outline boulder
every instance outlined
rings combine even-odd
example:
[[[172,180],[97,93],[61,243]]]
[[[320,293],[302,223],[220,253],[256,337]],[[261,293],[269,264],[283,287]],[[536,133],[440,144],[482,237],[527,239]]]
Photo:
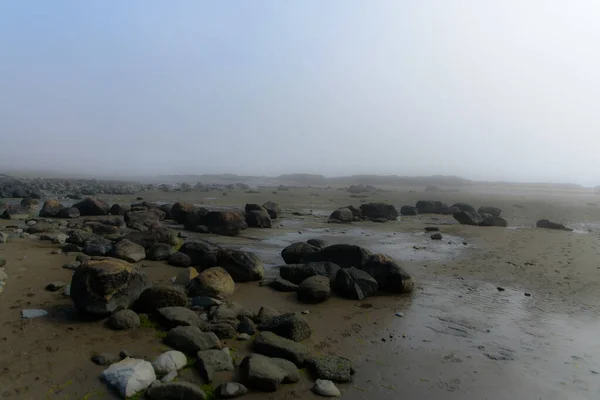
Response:
[[[86,241],[91,238],[98,237],[92,233],[81,230],[75,229],[77,230],[73,230],[68,233],[67,243],[73,244],[78,246],[81,247],[85,246]]]
[[[253,343],[253,348],[254,352],[270,357],[282,358],[290,361],[299,367],[302,366],[306,358],[308,358],[310,352],[308,348],[304,345],[295,341],[281,337],[271,332],[266,331],[258,334]]]
[[[107,256],[112,253],[113,248],[113,244],[110,240],[97,236],[92,237],[85,241],[83,251],[86,254],[90,256]]]
[[[227,382],[229,383],[224,383],[218,386],[216,390],[216,393],[219,398],[224,398],[226,399],[231,398],[235,398],[240,397],[248,393],[248,390],[243,384],[234,382]]]
[[[169,286],[162,286],[158,285],[147,289],[143,291],[135,305],[135,309],[139,312],[146,313],[153,313],[158,309],[166,307],[188,307],[189,301],[184,291],[177,287]]]
[[[228,371],[233,371],[234,369],[233,361],[229,353],[222,350],[209,349],[197,352],[197,366],[201,376],[204,381],[209,383],[213,381],[215,372]]]
[[[331,380],[325,380],[317,379],[312,389],[313,393],[323,397],[341,397],[341,392],[335,385]]]
[[[129,211],[129,209],[125,207],[118,204],[113,204],[110,209],[109,212],[110,215],[117,216],[121,216],[125,215],[125,213]]]
[[[73,205],[73,207],[79,209],[81,216],[109,215],[110,208],[107,204],[99,200],[89,197]]]
[[[414,291],[415,282],[414,278],[409,274],[394,260],[386,255],[377,254],[372,256],[362,269],[366,273],[377,281],[379,290],[390,293],[406,293]]]
[[[201,328],[205,327],[206,323],[200,317],[197,313],[192,310],[185,307],[177,306],[173,306],[156,309],[156,313],[161,325],[167,329],[171,329],[180,326],[192,326]]]
[[[117,235],[121,232],[119,228],[115,226],[103,224],[99,222],[85,222],[81,228],[87,231],[90,231],[95,234],[103,236],[103,235],[110,236]]]
[[[171,211],[173,206],[173,204],[163,204],[157,207],[165,213],[165,215],[164,219],[170,220],[174,219],[172,217]]]
[[[181,267],[186,268],[190,266],[192,262],[190,257],[188,255],[181,252],[176,252],[172,254],[171,254],[168,259],[168,264],[172,266]]]
[[[205,233],[204,229],[206,222],[206,218],[209,212],[206,208],[196,208],[184,214],[183,218],[182,216],[184,228],[191,231]]]
[[[334,222],[349,223],[353,221],[354,217],[354,216],[351,210],[347,208],[339,208],[332,213],[329,218],[329,222]]]
[[[417,210],[418,214],[443,214],[444,210],[448,208],[446,204],[438,201],[418,201],[415,207]]]
[[[173,381],[175,382],[155,383],[145,392],[145,397],[151,400],[207,400],[208,397],[204,391],[198,386],[192,383],[183,381]]]
[[[168,229],[167,228],[159,227],[160,228],[155,228],[145,231],[138,231],[132,232],[120,238],[120,240],[126,239],[143,246],[147,250],[159,243],[164,243],[173,246],[178,245],[178,240],[176,234]]]
[[[503,218],[498,216],[494,216],[490,214],[479,214],[482,218],[482,223],[481,221],[480,226],[487,226],[506,227],[508,226],[508,222]]]
[[[355,267],[360,268],[364,266],[372,254],[370,251],[359,246],[346,244],[335,244],[327,247],[317,252],[306,254],[304,258],[305,261],[314,262],[322,262],[326,261],[334,263],[343,268]]]
[[[456,203],[450,206],[450,208],[456,208],[460,210],[460,211],[474,213],[476,212],[476,210],[472,205],[465,203],[458,202],[460,203]]]
[[[153,367],[148,361],[131,358],[125,358],[124,360],[112,365],[103,372],[103,378],[107,385],[117,392],[124,398],[129,398],[146,389],[156,380],[156,376]]]
[[[174,348],[187,354],[196,355],[198,351],[212,349],[221,349],[221,344],[217,336],[211,332],[202,332],[197,326],[179,326],[170,330],[164,340],[166,344]]]
[[[360,207],[364,218],[373,219],[381,219],[394,220],[398,217],[398,213],[396,209],[393,205],[382,203],[369,203],[363,204]]]
[[[230,211],[210,211],[206,217],[205,224],[209,229],[211,233],[227,236],[236,236],[243,230],[247,229],[248,225],[238,213]]]
[[[178,273],[176,277],[175,278],[174,284],[176,285],[180,285],[184,287],[188,286],[192,280],[198,276],[199,275],[195,267],[189,267],[184,270]]]
[[[536,227],[541,228],[556,230],[573,231],[573,229],[569,228],[564,225],[560,223],[550,221],[546,219],[544,219],[537,221],[536,226]]]
[[[275,392],[281,383],[294,383],[299,381],[299,373],[298,369],[294,364],[287,360],[276,358],[271,358],[258,354],[252,354],[243,360],[240,366],[240,374],[242,379],[250,389],[267,392]]]
[[[277,317],[281,315],[281,313],[269,306],[262,306],[259,311],[256,317],[256,322],[258,323],[265,322],[273,318]]]
[[[195,206],[193,204],[182,202],[176,202],[171,209],[171,213],[172,219],[181,224],[183,224],[185,219],[186,215],[194,210]]]
[[[130,310],[121,310],[111,315],[107,321],[108,327],[114,330],[125,330],[135,328],[140,326],[140,319],[138,315],[134,311]]]
[[[307,360],[308,367],[312,374],[318,379],[328,380],[339,383],[346,383],[352,381],[352,376],[355,371],[352,361],[346,358],[333,356],[321,356],[323,357],[318,357]]]
[[[49,218],[58,217],[59,212],[65,207],[57,200],[51,199],[53,200],[47,200],[44,202],[39,214],[40,217]]]
[[[287,313],[269,319],[259,324],[257,328],[261,331],[269,331],[274,333],[277,335],[299,342],[306,339],[311,336],[312,331],[306,320],[300,316],[294,313]]]
[[[308,278],[305,280],[298,286],[297,295],[299,301],[305,303],[319,303],[327,300],[330,296],[331,289],[330,288],[330,278],[323,276],[317,275]]]
[[[73,275],[71,285],[71,297],[77,310],[95,315],[107,315],[119,310],[129,308],[151,284],[145,274],[127,262],[115,259],[106,258],[97,260],[90,260],[76,269]]]
[[[39,221],[35,225],[27,227],[27,233],[32,234],[38,234],[44,232],[52,232],[56,231],[57,228],[58,227],[50,222],[44,221]]]
[[[499,217],[501,214],[501,209],[496,207],[486,206],[482,207],[480,207],[477,211],[478,213],[483,214],[489,214],[495,217]]]
[[[320,249],[327,247],[327,243],[323,240],[319,239],[310,239],[305,242],[311,245]]]
[[[267,201],[261,206],[265,209],[266,209],[272,219],[276,219],[280,216],[282,212],[278,204],[272,201]]]
[[[183,253],[189,256],[191,260],[191,265],[198,266],[204,268],[213,267],[218,265],[218,257],[217,259],[218,250],[208,243],[203,241],[191,241],[183,244],[179,250],[179,252]]]
[[[478,226],[483,222],[483,218],[480,214],[473,212],[465,211],[461,211],[453,214],[454,219],[458,221],[460,224]]]
[[[173,246],[165,243],[158,243],[151,247],[146,253],[146,257],[148,260],[161,261],[166,261],[173,252],[172,249]]]
[[[418,211],[416,207],[406,205],[401,207],[400,214],[404,216],[414,216],[418,214]]]
[[[22,199],[19,204],[22,209],[31,209],[29,210],[35,209],[35,207],[40,203],[35,199],[34,199],[31,197],[26,197]]]
[[[318,253],[321,249],[317,247],[307,243],[303,242],[298,242],[290,245],[286,247],[282,250],[281,255],[284,260],[285,264],[297,264],[301,262],[308,254],[313,253]]]
[[[295,284],[299,284],[310,277],[318,275],[326,277],[333,281],[340,267],[338,265],[331,262],[311,262],[306,264],[293,264],[281,266],[279,268],[281,278],[289,281]]]
[[[152,227],[156,227],[160,226],[160,221],[164,218],[165,214],[164,212],[158,209],[154,209],[146,211],[130,211],[125,213],[124,218],[127,227],[134,230],[141,231],[145,231]]]
[[[367,297],[374,295],[378,290],[378,282],[366,272],[356,268],[352,267],[351,268],[341,269],[338,272],[335,279],[332,283],[333,288],[340,296],[357,300],[362,300]]]
[[[172,350],[161,354],[157,357],[153,363],[153,365],[156,375],[163,376],[168,374],[174,371],[179,371],[187,365],[187,359],[184,353],[176,350]]]
[[[261,280],[264,276],[264,266],[261,260],[255,254],[245,251],[230,249],[220,249],[217,254],[218,265],[227,271],[235,282],[244,282]]]
[[[206,296],[222,300],[232,295],[235,289],[235,284],[230,274],[224,269],[220,267],[213,267],[203,271],[191,281],[187,287],[188,297]]]
[[[251,319],[255,319],[255,314],[252,310],[248,308],[232,302],[225,302],[215,308],[211,309],[210,315],[211,321],[228,321],[237,320],[243,316],[245,316]]]
[[[144,247],[128,240],[122,240],[113,245],[113,253],[115,257],[129,262],[134,263],[144,259],[146,257],[146,253]]]
[[[291,282],[280,277],[278,277],[270,282],[269,286],[275,290],[282,292],[296,292],[298,289],[298,285]]]
[[[252,210],[247,212],[246,217],[246,222],[249,227],[266,228],[272,228],[272,221],[269,214],[266,210],[261,208],[261,210]]]
[[[57,215],[58,218],[69,219],[76,219],[80,217],[80,210],[74,207],[65,207],[60,210]]]
[[[263,207],[257,204],[249,203],[247,203],[244,208],[245,212],[248,213],[252,211],[259,211],[264,210],[266,211]]]
[[[235,321],[231,320],[227,320],[222,322],[213,322],[207,325],[204,330],[207,331],[212,332],[220,339],[226,340],[227,339],[231,339],[235,337],[237,333],[235,325]]]
[[[242,316],[239,318],[239,322],[236,329],[238,333],[244,333],[250,335],[254,335],[256,331],[256,327],[254,323],[251,319],[246,316]]]

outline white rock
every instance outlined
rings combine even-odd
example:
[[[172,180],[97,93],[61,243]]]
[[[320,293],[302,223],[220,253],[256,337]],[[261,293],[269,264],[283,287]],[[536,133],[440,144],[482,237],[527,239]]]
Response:
[[[395,315],[399,317],[404,317],[404,314],[401,312],[396,312],[396,313]]]
[[[314,385],[312,390],[316,394],[325,397],[340,397],[341,393],[332,381],[328,380],[317,380]]]
[[[125,398],[133,396],[137,393],[142,391],[149,387],[156,379],[156,375],[152,366],[149,362],[144,360],[131,358],[127,358],[117,363],[113,364],[103,372],[104,381],[119,393]]]
[[[69,297],[71,293],[71,285],[69,284],[70,285],[66,285],[64,289],[64,295]]]
[[[177,376],[177,371],[172,371],[168,373],[168,374],[161,378],[160,382],[164,383],[173,381]]]
[[[35,318],[47,316],[48,312],[44,310],[40,309],[26,309],[21,311],[21,317],[25,319]]]
[[[168,351],[162,354],[157,357],[153,364],[154,369],[157,375],[161,376],[166,375],[173,371],[177,371],[185,367],[187,363],[187,359],[184,353],[179,351],[173,350],[172,351]]]

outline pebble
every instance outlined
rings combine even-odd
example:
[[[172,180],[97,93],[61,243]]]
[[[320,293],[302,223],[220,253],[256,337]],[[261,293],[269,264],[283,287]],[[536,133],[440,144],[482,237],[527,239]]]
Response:
[[[505,288],[504,288],[500,286],[499,287],[498,285],[497,290],[503,292],[501,291],[505,291]]]
[[[399,317],[404,317],[404,314],[401,312],[396,312],[396,313],[395,315]]]
[[[526,292],[523,294],[527,297],[530,297],[531,295],[531,293],[527,292]]]
[[[251,336],[245,333],[244,333],[237,335],[237,340],[240,341],[247,341],[251,339]]]
[[[21,311],[21,317],[25,319],[35,318],[47,316],[49,315],[47,311],[40,309],[26,309]]]
[[[328,380],[322,380],[318,379],[315,383],[312,389],[315,394],[325,397],[340,397],[341,393],[332,381]]]
[[[310,313],[310,311],[308,310],[304,310],[300,313],[304,315],[309,315]]]
[[[31,221],[27,221],[27,225],[29,226],[33,226],[37,224],[37,221],[33,220],[29,220]]]
[[[53,292],[57,291],[63,288],[66,284],[63,282],[58,281],[56,282],[52,282],[47,284],[45,288],[47,290]]]

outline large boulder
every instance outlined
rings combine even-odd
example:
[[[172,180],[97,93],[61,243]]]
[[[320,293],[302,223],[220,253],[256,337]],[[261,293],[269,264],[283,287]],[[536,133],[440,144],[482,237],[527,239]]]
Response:
[[[130,211],[124,214],[124,219],[126,224],[128,228],[135,230],[142,231],[146,231],[152,227],[156,227],[160,226],[160,221],[164,218],[165,214],[164,212],[158,209],[153,209],[146,211]]]
[[[414,278],[409,274],[394,260],[387,256],[379,254],[376,254],[371,257],[362,269],[365,272],[377,281],[379,290],[391,293],[407,293],[413,291],[415,283]]]
[[[179,326],[170,330],[164,340],[165,344],[174,348],[187,354],[196,355],[198,351],[221,348],[221,344],[217,336],[211,332],[202,332],[197,326]]]
[[[195,208],[189,211],[184,213],[180,218],[183,222],[184,228],[191,231],[204,233],[206,229],[206,218],[210,211],[205,208],[199,207],[201,208]]]
[[[218,265],[225,269],[231,276],[235,282],[244,282],[261,280],[264,276],[264,266],[260,258],[253,253],[239,250],[229,249],[220,249],[217,255]]]
[[[154,313],[157,309],[167,307],[186,307],[189,305],[189,301],[184,291],[177,287],[158,285],[144,290],[135,304],[135,309],[144,313]]]
[[[246,221],[249,227],[266,228],[272,228],[272,222],[271,218],[268,213],[262,206],[260,210],[253,210],[247,211],[246,217]]]
[[[333,281],[340,267],[336,264],[329,262],[312,262],[305,264],[296,264],[284,265],[279,267],[280,275],[283,279],[287,280],[295,284],[299,284],[310,277],[318,275],[326,277]]]
[[[278,277],[273,280],[269,280],[269,286],[274,289],[281,292],[297,292],[298,288],[298,285],[291,282],[280,277]]]
[[[39,213],[39,217],[49,218],[58,217],[59,211],[65,207],[57,200],[53,199],[51,200],[46,200],[43,205]]]
[[[106,256],[110,255],[113,249],[113,244],[110,240],[103,238],[99,236],[93,236],[85,241],[83,252],[90,256]]]
[[[188,297],[206,296],[218,299],[223,299],[232,295],[235,289],[235,284],[230,274],[224,269],[220,267],[212,267],[203,271],[190,282],[187,287]]]
[[[204,268],[213,267],[218,265],[218,250],[209,243],[204,241],[197,240],[195,241],[185,242],[178,251],[189,256],[191,260],[191,265],[198,266]]]
[[[237,320],[243,317],[247,317],[251,319],[255,319],[255,313],[251,309],[241,305],[231,302],[223,302],[223,303],[211,309],[209,315],[211,321],[216,322],[224,322]]]
[[[347,383],[352,381],[352,376],[355,371],[352,361],[344,357],[330,356],[322,356],[308,359],[306,363],[313,376],[319,379],[328,380],[340,383]]]
[[[206,322],[202,320],[198,314],[192,310],[185,307],[176,306],[172,307],[164,307],[156,310],[156,315],[162,326],[168,329],[171,329],[178,326],[193,326],[203,328],[206,324]]]
[[[489,214],[495,217],[499,217],[500,216],[502,211],[501,210],[500,208],[488,206],[483,206],[485,207],[480,207],[477,211],[478,213],[483,214]]]
[[[34,199],[31,197],[26,197],[21,200],[19,204],[21,208],[26,209],[32,210],[36,208],[36,207],[39,203],[38,200]]]
[[[122,240],[113,245],[113,253],[115,257],[129,262],[134,263],[144,259],[146,257],[146,253],[144,247],[128,240]]]
[[[417,210],[418,214],[441,214],[448,208],[447,205],[439,201],[424,201],[422,200],[417,202],[415,207]]]
[[[353,267],[360,268],[364,266],[372,254],[369,250],[356,245],[342,244],[335,244],[327,247],[317,252],[306,254],[304,260],[309,262],[324,261],[328,261],[336,264],[342,268],[346,268]]]
[[[188,213],[192,212],[196,208],[193,204],[182,202],[176,202],[171,209],[171,215],[172,219],[181,224],[183,224],[186,217]]]
[[[82,229],[90,231],[98,235],[104,236],[108,236],[117,235],[121,232],[119,228],[115,226],[111,225],[107,225],[97,222],[85,222],[82,227]]]
[[[191,258],[187,255],[183,253],[179,252],[175,252],[169,256],[168,260],[168,264],[172,266],[186,268],[190,266],[191,264]]]
[[[318,275],[307,278],[298,286],[297,295],[299,301],[305,303],[319,303],[329,299],[331,290],[330,287],[330,278],[323,276]]]
[[[453,214],[454,219],[458,221],[460,224],[478,226],[483,222],[483,218],[480,214],[473,212],[465,211],[461,211]]]
[[[233,371],[234,369],[233,361],[230,354],[222,350],[210,349],[209,350],[205,350],[197,352],[197,367],[203,380],[209,383],[213,381],[214,375],[216,372],[227,371]]]
[[[111,315],[107,321],[107,325],[110,329],[117,330],[125,330],[135,328],[140,325],[140,317],[133,311],[128,309],[126,310],[121,310]]]
[[[490,214],[479,214],[482,218],[482,223],[481,221],[480,226],[489,226],[506,227],[508,226],[508,222],[503,218],[498,216],[494,216]]]
[[[113,364],[107,369],[103,371],[103,378],[107,385],[117,392],[124,398],[129,398],[146,389],[157,379],[152,364],[145,360],[130,358],[126,358],[118,363]]]
[[[272,318],[259,324],[257,328],[262,331],[269,331],[274,333],[279,336],[299,342],[310,337],[312,333],[312,331],[306,320],[297,314],[293,313],[286,313]]]
[[[117,216],[124,216],[127,211],[128,213],[129,209],[119,204],[113,204],[110,209],[109,212],[110,215]]]
[[[78,246],[83,247],[87,241],[89,239],[97,237],[96,235],[90,232],[85,231],[77,229],[68,232],[68,237],[66,241],[67,242]]]
[[[242,379],[249,388],[260,391],[269,392],[274,392],[283,383],[294,383],[299,381],[299,370],[293,363],[287,360],[278,358],[271,358],[258,354],[252,354],[243,360],[240,366],[240,374]]]
[[[172,219],[172,215],[171,213],[173,205],[174,204],[163,204],[158,206],[158,209],[162,210],[165,214],[164,220],[165,219],[170,220]]]
[[[142,231],[138,231],[132,232],[120,238],[120,240],[126,239],[143,246],[147,250],[159,243],[165,243],[174,246],[178,244],[178,240],[176,234],[168,229],[163,227]]]
[[[418,214],[418,211],[416,207],[406,205],[401,207],[400,214],[404,216],[414,216]]]
[[[366,272],[356,268],[352,267],[351,268],[341,269],[338,272],[335,279],[332,283],[332,287],[340,296],[356,300],[362,300],[377,293],[378,289],[378,282]]]
[[[153,246],[148,250],[146,252],[146,257],[148,260],[163,261],[167,260],[173,252],[173,246],[165,243],[158,243]]]
[[[395,220],[398,216],[398,212],[394,206],[389,204],[381,203],[368,203],[360,205],[360,208],[362,212],[364,218],[373,219],[380,219]]]
[[[110,207],[105,203],[97,199],[91,198],[89,197],[73,205],[73,207],[79,209],[81,216],[108,215],[110,211]]]
[[[450,206],[450,208],[456,208],[460,210],[461,211],[473,213],[477,212],[476,211],[476,209],[471,205],[466,203],[458,202],[460,203],[456,203]]]
[[[336,210],[330,215],[329,220],[331,222],[349,223],[354,220],[354,216],[352,212],[349,208],[340,208]]]
[[[247,229],[248,226],[244,219],[237,212],[229,211],[210,211],[206,217],[205,224],[207,226],[211,233],[227,236],[236,236],[243,230]]]
[[[187,358],[183,353],[176,350],[172,350],[163,353],[157,357],[153,363],[154,370],[158,376],[163,376],[169,374],[170,372],[177,371],[185,367],[187,363]]]
[[[304,260],[307,255],[311,253],[315,253],[320,251],[320,248],[312,245],[305,242],[297,242],[289,245],[282,250],[281,255],[283,259],[286,264],[297,264]]]
[[[546,219],[544,219],[537,221],[536,226],[536,227],[541,228],[556,230],[573,231],[573,229],[567,227],[563,224],[555,222],[550,221]]]
[[[272,219],[277,219],[281,214],[282,213],[280,208],[277,203],[276,203],[272,201],[267,201],[261,206],[265,209],[266,209]]]
[[[265,331],[258,334],[253,343],[253,350],[257,353],[270,357],[282,358],[288,360],[301,367],[310,353],[309,349],[305,345],[277,335],[271,332]]]
[[[75,219],[80,217],[80,210],[74,207],[65,207],[60,210],[57,215],[58,218],[71,219]]]
[[[151,400],[207,400],[208,397],[204,391],[198,386],[192,383],[183,381],[162,382],[156,382],[151,385],[145,393],[145,397]]]
[[[72,298],[76,309],[86,313],[98,315],[108,315],[120,310],[130,308],[138,299],[143,292],[151,285],[149,280],[144,273],[137,269],[132,264],[116,259],[107,258],[96,260],[90,260],[76,269],[73,275],[70,288]]]

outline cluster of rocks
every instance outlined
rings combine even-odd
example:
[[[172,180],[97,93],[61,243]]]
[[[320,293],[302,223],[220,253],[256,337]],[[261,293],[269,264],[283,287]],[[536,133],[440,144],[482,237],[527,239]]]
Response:
[[[377,192],[377,188],[376,187],[372,185],[359,184],[357,185],[351,185],[345,189],[347,193],[360,194],[369,193],[373,193]]]
[[[333,223],[350,223],[354,221],[370,220],[376,222],[384,222],[396,220],[399,214],[395,207],[391,205],[383,203],[366,203],[357,208],[351,205],[337,209],[330,216],[328,222]]]
[[[456,203],[450,206],[440,201],[418,201],[415,206],[406,205],[401,207],[400,214],[404,216],[412,216],[420,214],[433,214],[452,215],[461,224],[479,226],[494,226],[505,227],[508,225],[506,220],[500,216],[501,209],[494,207],[481,207],[477,210],[471,205],[464,203]]]

